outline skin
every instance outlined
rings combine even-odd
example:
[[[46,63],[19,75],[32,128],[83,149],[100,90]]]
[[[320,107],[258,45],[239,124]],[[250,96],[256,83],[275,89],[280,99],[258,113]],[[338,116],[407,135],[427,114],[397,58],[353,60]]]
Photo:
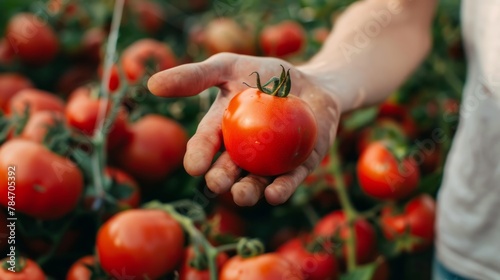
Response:
[[[201,121],[195,134],[188,143],[183,165],[188,173],[194,176],[204,175],[208,186],[215,194],[231,191],[235,202],[241,206],[254,205],[263,196],[272,205],[285,203],[298,186],[319,163],[334,140],[340,113],[381,102],[411,74],[425,57],[431,45],[430,28],[437,0],[414,1],[406,0],[364,0],[351,5],[337,21],[323,47],[311,60],[300,66],[296,67],[280,59],[248,56],[224,53],[215,55],[200,63],[187,64],[160,72],[152,76],[147,85],[153,94],[165,97],[185,97],[195,95],[207,88],[217,86],[221,91],[209,111]],[[304,163],[291,172],[272,178],[249,174],[243,177],[240,168],[233,163],[225,151],[212,165],[212,160],[221,147],[221,122],[224,111],[233,96],[247,87],[243,83],[254,84],[253,77],[247,76],[253,71],[258,71],[264,81],[277,74],[281,65],[290,70],[292,81],[292,92],[310,105],[318,121],[318,137],[314,151]],[[368,38],[368,43],[356,46],[360,32],[375,22],[373,14],[385,13],[387,20],[378,25],[377,34]]]

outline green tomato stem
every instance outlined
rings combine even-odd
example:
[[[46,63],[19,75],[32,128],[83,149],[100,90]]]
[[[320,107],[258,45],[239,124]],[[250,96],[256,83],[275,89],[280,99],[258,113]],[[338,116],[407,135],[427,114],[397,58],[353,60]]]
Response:
[[[348,271],[350,272],[356,269],[356,239],[355,235],[354,226],[355,222],[359,215],[357,211],[354,207],[347,193],[346,187],[340,166],[340,161],[338,155],[338,148],[337,143],[335,143],[331,155],[331,169],[333,173],[335,180],[335,189],[337,193],[343,210],[345,214],[348,228],[348,235],[346,239],[347,253],[347,261]]]

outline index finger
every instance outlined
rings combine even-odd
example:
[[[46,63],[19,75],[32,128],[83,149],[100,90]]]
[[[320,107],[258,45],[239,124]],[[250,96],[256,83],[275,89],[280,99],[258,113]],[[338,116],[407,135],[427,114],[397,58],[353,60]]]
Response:
[[[214,56],[202,62],[196,63],[185,64],[156,73],[148,81],[148,89],[155,95],[163,97],[185,97],[195,95],[210,87],[222,84],[227,79],[226,70],[231,64],[220,56]]]

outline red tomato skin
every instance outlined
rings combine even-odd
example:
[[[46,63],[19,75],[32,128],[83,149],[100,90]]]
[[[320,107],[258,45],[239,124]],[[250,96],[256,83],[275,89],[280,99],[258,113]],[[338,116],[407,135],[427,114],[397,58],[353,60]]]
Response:
[[[202,42],[209,55],[223,52],[227,52],[250,55],[255,54],[254,38],[250,30],[244,27],[232,19],[228,18],[218,18],[209,22],[207,26],[204,29],[202,36]]]
[[[24,262],[24,268],[20,271],[16,272],[12,272],[5,268],[0,268],[0,279],[5,280],[47,280],[46,276],[43,271],[37,263],[32,260],[27,258],[23,258]],[[0,261],[2,265],[9,260],[8,256]],[[10,267],[10,265],[7,266]]]
[[[214,211],[208,218],[208,221],[214,226],[213,230],[215,234],[226,235],[231,235],[237,237],[245,235],[245,223],[241,217],[237,213],[233,211],[228,208],[222,206],[218,206]]]
[[[208,269],[203,270],[199,270],[193,267],[189,264],[191,260],[195,257],[193,246],[189,246],[185,251],[185,252],[181,267],[179,271],[179,280],[210,280],[210,273]],[[228,259],[229,258],[227,254],[222,252],[217,255],[216,260],[217,270],[219,273],[221,268]]]
[[[289,262],[284,257],[277,253],[267,253],[259,256],[244,259],[239,256],[234,256],[225,263],[220,274],[220,280],[253,280],[257,279],[262,280],[273,280],[277,279],[298,280],[306,279],[302,275],[300,269]]]
[[[95,262],[94,256],[90,255],[83,257],[79,259],[74,263],[73,264],[68,271],[66,278],[66,280],[90,280],[92,275],[91,271],[86,265],[92,266],[96,263]]]
[[[266,26],[262,31],[260,35],[260,46],[265,56],[272,56],[282,58],[300,53],[304,48],[306,41],[306,36],[304,28],[296,22],[287,20],[275,25]]]
[[[140,28],[149,34],[154,34],[159,31],[166,22],[166,14],[163,6],[158,3],[154,1],[147,1],[141,0],[131,2],[131,8],[134,10],[138,17],[138,21]]]
[[[20,91],[27,88],[32,88],[33,86],[32,82],[27,78],[19,74],[13,73],[5,73],[0,75],[0,108],[4,111],[6,111],[9,100],[16,94]]]
[[[106,106],[106,116],[108,115],[111,107],[111,104],[104,99],[92,98],[91,95],[90,88],[86,87],[77,88],[70,96],[68,103],[65,109],[65,115],[69,126],[77,129],[86,135],[90,136],[94,135],[95,129],[97,126],[99,113],[102,107]],[[108,146],[110,150],[123,145],[129,140],[130,136],[127,120],[127,114],[124,108],[121,108],[114,122],[111,126],[104,125],[103,129],[109,130],[108,135]]]
[[[417,164],[413,159],[409,158],[404,159],[400,165],[387,148],[384,142],[374,142],[367,147],[360,156],[357,165],[357,173],[360,186],[365,193],[370,196],[379,199],[400,199],[405,197],[412,193],[417,187],[419,181],[420,175],[419,169]]]
[[[28,88],[20,91],[12,97],[9,101],[7,111],[7,115],[11,115],[15,113],[19,114],[23,114],[27,106],[29,106],[29,112],[31,116],[34,112],[43,111],[51,111],[64,112],[64,102],[60,98],[49,92],[37,89],[32,88]]]
[[[152,114],[144,117],[132,124],[130,129],[131,135],[131,139],[120,151],[117,155],[117,164],[126,172],[145,185],[159,182],[167,177],[172,172],[181,167],[188,139],[187,134],[183,127],[175,121],[159,115]]]
[[[10,182],[8,172],[10,166],[15,166],[15,176],[10,176],[15,178],[15,195],[16,211],[26,214],[38,219],[47,220],[60,218],[67,214],[75,208],[82,193],[83,187],[83,177],[78,167],[68,159],[55,154],[50,151],[40,144],[24,139],[13,139],[3,144],[0,149],[0,167],[7,172],[0,172],[0,204],[7,207],[9,202],[8,195],[8,182]]]
[[[57,37],[53,29],[44,21],[34,14],[30,13],[18,13],[10,19],[6,29],[6,38],[9,43],[11,48],[23,62],[35,65],[42,65],[51,61],[56,55],[59,50],[59,45]]]
[[[355,223],[354,229],[356,240],[356,257],[358,263],[365,263],[369,261],[375,249],[376,239],[375,231],[369,222],[363,219],[358,219]],[[325,216],[316,224],[313,230],[313,234],[316,236],[330,237],[338,233],[341,239],[345,241],[348,235],[348,230],[346,218],[344,212],[340,210],[336,210]],[[347,248],[344,244],[342,247],[342,261],[346,262],[347,256]]]
[[[300,267],[304,277],[304,279],[313,280],[331,280],[338,279],[338,266],[335,257],[331,254],[323,252],[312,253],[307,251],[304,247],[303,241],[299,238],[294,238],[289,241],[278,248],[277,252],[283,256],[295,266]]]
[[[411,199],[406,205],[403,213],[398,214],[394,213],[392,209],[387,207],[382,210],[381,221],[382,229],[385,237],[389,240],[393,240],[397,236],[407,232],[412,235],[422,239],[422,243],[416,244],[410,248],[411,252],[421,251],[426,249],[431,246],[434,240],[435,234],[436,204],[434,199],[431,196],[424,194]]]
[[[64,122],[64,117],[62,113],[55,111],[40,111],[32,114],[29,118],[20,136],[21,138],[33,141],[38,143],[42,143],[47,133],[49,126],[53,126],[57,121]]]
[[[134,209],[118,213],[105,223],[98,231],[96,244],[98,258],[102,267],[108,274],[113,275],[113,272],[123,273],[129,276],[134,276],[138,279],[146,279],[144,276],[150,277],[147,279],[156,279],[174,270],[183,257],[184,234],[182,228],[177,222],[166,213],[161,210],[139,209]]]
[[[175,56],[169,46],[164,43],[151,39],[142,39],[135,42],[124,50],[121,59],[122,65],[127,79],[132,83],[137,83],[149,70],[150,74],[176,66],[177,64]],[[154,64],[154,69],[147,69],[149,61],[150,59]]]
[[[389,118],[394,120],[399,123],[405,132],[409,139],[413,139],[417,137],[418,133],[418,128],[416,123],[410,114],[409,109],[399,104],[394,103],[390,101],[386,101],[379,106],[379,110],[377,118],[381,119],[384,118]]]
[[[264,176],[272,176],[282,174],[293,170],[305,161],[309,156],[314,148],[317,137],[317,124],[314,114],[308,105],[298,97],[289,94],[286,98],[272,96],[255,89],[250,88],[239,93],[231,100],[224,114],[222,124],[222,132],[225,147],[231,158],[238,166],[254,174]]]

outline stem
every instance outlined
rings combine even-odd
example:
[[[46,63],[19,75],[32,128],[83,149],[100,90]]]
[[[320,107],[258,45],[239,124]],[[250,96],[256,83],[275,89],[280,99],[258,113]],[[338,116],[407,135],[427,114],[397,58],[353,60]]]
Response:
[[[114,8],[110,34],[109,35],[107,43],[104,67],[104,72],[100,87],[101,89],[102,97],[106,102],[100,103],[100,107],[98,112],[96,128],[94,132],[94,136],[92,140],[95,150],[91,157],[93,183],[96,190],[96,199],[93,206],[93,209],[98,209],[102,203],[105,197],[104,176],[104,165],[106,161],[106,153],[105,149],[106,143],[106,134],[103,128],[106,119],[107,107],[109,100],[109,91],[108,84],[110,79],[113,62],[116,53],[116,49],[119,31],[124,5],[124,0],[116,0]],[[113,107],[117,106],[115,102]]]
[[[146,206],[147,208],[160,209],[166,212],[179,223],[188,234],[192,242],[200,244],[203,248],[208,260],[208,267],[210,275],[210,280],[217,280],[218,276],[217,272],[216,259],[217,255],[219,251],[210,244],[199,230],[191,219],[178,213],[174,206],[166,204],[162,204],[158,202],[151,202]]]
[[[347,264],[349,272],[353,271],[356,267],[356,239],[354,229],[354,224],[359,214],[353,206],[347,193],[346,187],[340,166],[340,161],[338,155],[338,146],[337,141],[333,147],[333,151],[331,154],[331,169],[333,173],[335,180],[335,189],[337,193],[343,210],[346,216],[347,224],[348,228],[348,236],[346,240],[347,252]]]
[[[233,251],[237,249],[238,245],[238,243],[231,243],[229,244],[225,244],[217,247],[216,249],[218,253],[223,252],[229,251]]]

